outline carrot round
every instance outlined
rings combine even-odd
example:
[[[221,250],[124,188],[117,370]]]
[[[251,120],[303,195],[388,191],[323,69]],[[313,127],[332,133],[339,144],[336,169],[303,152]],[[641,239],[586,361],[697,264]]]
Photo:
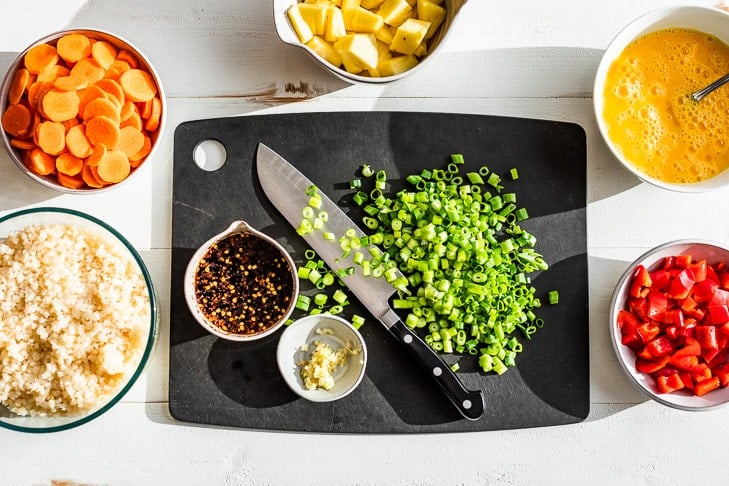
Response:
[[[117,59],[111,65],[106,71],[105,78],[110,79],[118,80],[124,72],[128,71],[132,68],[127,62]]]
[[[28,87],[27,97],[30,107],[37,111],[40,111],[40,102],[43,96],[49,91],[53,88],[53,82],[47,81],[37,81],[33,83]]]
[[[120,111],[120,117],[121,121],[125,121],[137,111],[136,105],[130,101],[126,101],[122,107]]]
[[[106,41],[101,40],[94,43],[91,47],[91,55],[96,62],[107,71],[116,59],[117,50],[113,45]]]
[[[30,80],[30,73],[26,68],[21,68],[17,70],[12,79],[8,93],[8,103],[11,105],[19,103]]]
[[[11,138],[10,141],[11,146],[15,147],[22,150],[30,150],[34,148],[35,144],[30,140],[22,138]]]
[[[113,120],[117,125],[121,122],[120,115],[120,108],[106,98],[96,98],[87,103],[82,113],[82,117],[85,121],[98,116],[104,116]]]
[[[65,131],[64,127],[61,123],[50,121],[46,121],[39,124],[37,131],[37,144],[43,151],[50,155],[59,155],[65,148]]]
[[[100,188],[104,186],[104,182],[100,180],[93,167],[87,164],[85,164],[81,172],[81,176],[83,181],[89,186],[93,188]]]
[[[68,76],[61,76],[57,78],[53,81],[54,88],[59,90],[66,91],[77,91],[86,88],[88,85],[88,80],[72,76]]]
[[[37,147],[29,151],[27,160],[29,169],[35,173],[44,176],[52,174],[55,170],[55,158]]]
[[[121,108],[125,102],[125,96],[124,92],[122,88],[118,82],[112,79],[105,78],[96,82],[95,85],[102,89],[105,93],[109,95],[109,99],[116,102]]]
[[[161,100],[155,96],[151,101],[151,109],[150,114],[147,120],[144,125],[144,129],[150,132],[154,132],[158,129],[160,121],[162,108],[161,104]]]
[[[140,116],[138,112],[133,112],[128,118],[124,120],[120,123],[120,127],[123,128],[127,126],[131,126],[139,130],[143,130],[143,124]]]
[[[157,94],[157,87],[151,75],[147,72],[140,69],[132,69],[122,74],[119,81],[128,99],[135,102],[144,102],[152,99]]]
[[[49,82],[54,82],[58,77],[67,76],[70,74],[70,70],[66,67],[60,64],[56,64],[48,70],[37,74],[36,81]]]
[[[90,86],[104,77],[105,71],[98,63],[91,58],[83,58],[76,63],[71,69],[71,75],[81,79],[85,79]]]
[[[118,147],[128,158],[134,156],[141,150],[144,145],[144,134],[139,130],[131,126],[127,126],[120,129],[120,137]]]
[[[70,153],[76,157],[81,158],[89,157],[93,152],[93,147],[86,136],[84,128],[82,125],[77,125],[67,130],[66,135],[66,145]]]
[[[132,69],[136,69],[138,66],[138,61],[135,55],[128,50],[122,49],[117,54],[117,60],[123,61],[127,63]]]
[[[2,128],[9,134],[16,137],[22,137],[28,135],[32,117],[31,111],[24,104],[13,104],[8,107],[2,116]]]
[[[66,61],[71,63],[75,63],[82,59],[91,55],[91,46],[90,39],[86,36],[82,34],[67,34],[58,39],[56,46],[57,51],[59,56]]]
[[[91,155],[88,156],[85,161],[87,165],[94,167],[98,166],[99,161],[106,156],[107,150],[104,145],[99,144],[94,146]]]
[[[99,162],[96,168],[97,173],[101,180],[110,183],[117,183],[122,181],[130,174],[131,168],[128,158],[121,150],[109,150],[106,154]]]
[[[43,43],[32,47],[26,54],[24,57],[24,64],[28,71],[34,74],[37,74],[48,70],[58,63],[58,56],[56,48],[48,44]]]
[[[120,134],[120,129],[118,124],[111,118],[104,116],[97,116],[86,121],[86,128],[85,132],[88,139],[93,145],[101,144],[109,150],[114,148],[118,145]]]
[[[88,103],[97,98],[106,98],[106,93],[99,87],[94,84],[84,89],[78,91],[79,101],[79,113],[83,114],[86,106]]]
[[[152,146],[150,137],[145,135],[144,138],[144,142],[142,148],[135,154],[129,157],[130,163],[133,168],[138,167],[151,151]]]
[[[73,176],[80,174],[84,165],[84,161],[68,152],[64,152],[56,157],[56,169],[59,174],[64,174],[69,176]]]
[[[54,88],[49,91],[42,97],[41,104],[43,114],[50,120],[60,122],[76,117],[78,113],[79,101],[80,101],[76,91],[62,91]]]
[[[80,189],[85,186],[85,182],[79,173],[79,175],[70,176],[59,171],[56,175],[59,183],[63,186],[72,189]]]

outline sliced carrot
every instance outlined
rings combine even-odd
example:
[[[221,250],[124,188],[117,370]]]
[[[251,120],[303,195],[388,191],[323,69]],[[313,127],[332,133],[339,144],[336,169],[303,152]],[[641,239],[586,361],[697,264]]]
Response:
[[[127,120],[131,116],[137,111],[136,105],[130,101],[126,101],[122,107],[120,111],[120,120],[123,121]]]
[[[88,85],[92,85],[104,77],[105,71],[98,63],[91,58],[85,58],[78,61],[71,69],[71,74],[72,76],[87,80]]]
[[[31,76],[29,71],[23,67],[17,70],[12,79],[8,93],[8,103],[11,105],[19,103],[29,83]]]
[[[150,137],[144,135],[144,143],[141,149],[135,154],[129,157],[130,163],[133,168],[135,168],[139,166],[151,151],[152,145]]]
[[[67,130],[66,135],[66,145],[70,153],[76,157],[83,158],[89,157],[93,152],[94,149],[85,134],[85,128],[81,125],[77,125]]]
[[[42,98],[41,103],[42,113],[50,120],[58,122],[68,120],[77,116],[80,100],[76,91],[62,91],[54,88],[47,92]]]
[[[56,78],[53,82],[54,88],[59,90],[66,91],[77,91],[85,88],[88,86],[88,82],[86,79],[70,76],[63,76]]]
[[[128,158],[133,156],[139,152],[144,145],[144,139],[145,135],[139,130],[131,126],[127,126],[120,129],[120,137],[118,147]]]
[[[60,64],[56,64],[50,69],[46,71],[39,73],[36,78],[37,81],[52,82],[59,77],[66,76],[70,75],[70,71],[67,67]]]
[[[110,79],[118,80],[124,72],[128,71],[132,68],[127,62],[116,59],[109,68],[106,69],[105,78]]]
[[[103,145],[100,144],[93,146],[93,150],[91,155],[86,158],[86,164],[93,167],[96,167],[101,159],[106,156],[107,148]]]
[[[97,116],[86,121],[86,128],[85,132],[88,139],[93,145],[101,144],[109,150],[114,148],[118,145],[120,133],[119,125],[115,121],[108,117],[104,116]]]
[[[120,121],[120,108],[106,98],[96,98],[87,103],[81,116],[85,122],[97,116],[104,116],[113,120],[116,125],[119,125]]]
[[[31,124],[32,116],[31,112],[24,104],[11,104],[2,115],[2,126],[5,131],[12,136],[21,137],[28,135]]]
[[[56,46],[57,51],[59,56],[66,61],[71,63],[75,63],[82,59],[91,55],[91,44],[89,38],[82,34],[75,33],[71,34],[67,34],[58,39]]]
[[[32,73],[37,74],[49,70],[58,63],[59,58],[55,47],[45,43],[31,47],[24,57],[24,66]]]
[[[104,181],[111,183],[117,183],[123,180],[130,174],[131,168],[128,158],[121,150],[109,150],[106,154],[99,162],[96,168],[99,177]]]
[[[28,100],[30,107],[37,111],[40,111],[41,100],[44,95],[53,88],[53,81],[37,81],[28,86]]]
[[[80,174],[72,176],[65,174],[59,171],[56,175],[59,183],[63,186],[72,189],[80,189],[85,186],[85,182]]]
[[[31,140],[20,138],[11,138],[10,143],[12,146],[22,150],[30,150],[34,148],[35,144]]]
[[[132,69],[122,74],[119,81],[127,98],[135,102],[144,102],[152,99],[157,94],[157,87],[152,77],[148,72],[138,69]]]
[[[91,55],[96,62],[107,71],[116,59],[117,50],[113,45],[106,41],[101,40],[93,43],[91,47]]]
[[[94,84],[82,90],[78,90],[79,100],[79,113],[83,114],[86,106],[89,102],[97,98],[106,98],[107,94],[99,87]]]
[[[27,162],[30,170],[39,175],[45,176],[54,173],[55,169],[55,158],[37,147],[28,152]]]
[[[125,103],[125,95],[123,90],[120,84],[116,81],[112,79],[105,78],[98,81],[94,84],[110,95],[109,98],[113,101],[117,102],[120,107]]]
[[[40,122],[37,131],[37,144],[43,151],[50,155],[59,155],[65,148],[65,128],[61,123],[50,121]]]
[[[56,170],[60,173],[70,176],[74,176],[81,173],[84,163],[83,159],[77,157],[68,152],[64,152],[56,157]]]
[[[120,128],[125,128],[123,127],[131,126],[139,130],[143,130],[143,124],[140,115],[136,112],[135,112],[125,120],[120,123]]]
[[[150,132],[154,132],[158,129],[161,117],[162,106],[160,98],[155,96],[151,101],[152,108],[149,116],[144,125],[144,129]]]
[[[87,185],[93,188],[100,188],[104,186],[104,182],[99,179],[95,172],[95,168],[87,164],[85,164],[81,172],[82,179]]]
[[[136,69],[138,66],[138,61],[135,55],[128,50],[122,49],[117,54],[117,59],[126,62],[132,69]]]

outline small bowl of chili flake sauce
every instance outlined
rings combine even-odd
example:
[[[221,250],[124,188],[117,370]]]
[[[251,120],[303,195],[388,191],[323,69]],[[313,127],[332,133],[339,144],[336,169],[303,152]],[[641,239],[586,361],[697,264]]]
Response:
[[[211,333],[221,338],[236,341],[246,341],[258,339],[273,333],[287,321],[293,311],[299,290],[295,264],[291,256],[278,242],[242,221],[237,221],[202,245],[193,256],[187,266],[184,285],[185,296],[189,309],[198,322]]]

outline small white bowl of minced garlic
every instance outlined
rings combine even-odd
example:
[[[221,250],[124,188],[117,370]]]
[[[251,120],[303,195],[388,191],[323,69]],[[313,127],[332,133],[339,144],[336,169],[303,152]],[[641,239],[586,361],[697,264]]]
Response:
[[[367,348],[361,335],[347,320],[335,315],[323,313],[301,318],[286,327],[279,340],[277,351],[278,366],[287,385],[299,396],[312,402],[329,402],[345,397],[355,390],[364,376],[367,358]]]

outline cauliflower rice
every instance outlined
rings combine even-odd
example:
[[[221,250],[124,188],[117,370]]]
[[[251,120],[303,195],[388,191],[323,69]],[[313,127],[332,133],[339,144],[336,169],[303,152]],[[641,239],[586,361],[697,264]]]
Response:
[[[104,236],[87,229],[68,224],[33,225],[10,235],[0,245],[0,403],[16,414],[33,416],[74,415],[94,409],[103,402],[133,374],[139,362],[148,337],[151,313],[149,296],[142,273],[134,260]]]

